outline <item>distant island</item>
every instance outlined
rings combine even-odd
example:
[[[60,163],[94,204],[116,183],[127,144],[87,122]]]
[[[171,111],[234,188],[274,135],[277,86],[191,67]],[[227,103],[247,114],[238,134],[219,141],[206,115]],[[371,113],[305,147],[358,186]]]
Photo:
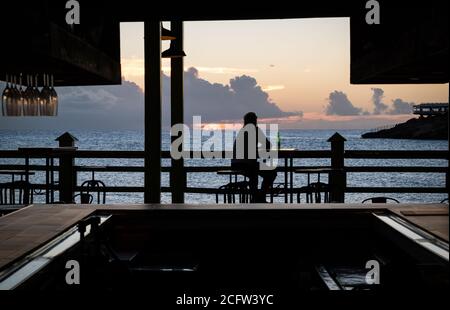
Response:
[[[425,117],[421,116],[418,118],[413,118],[403,123],[398,124],[390,128],[362,134],[362,138],[373,138],[396,139],[409,139],[448,140],[448,111],[447,113]]]

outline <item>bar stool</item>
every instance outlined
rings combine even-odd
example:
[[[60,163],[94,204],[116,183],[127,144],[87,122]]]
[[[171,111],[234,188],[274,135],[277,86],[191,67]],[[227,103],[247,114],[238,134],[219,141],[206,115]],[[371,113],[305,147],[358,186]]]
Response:
[[[91,180],[84,181],[81,185],[82,189],[80,193],[80,197],[84,194],[90,195],[90,192],[96,192],[97,194],[97,203],[100,204],[100,203],[105,204],[106,202],[106,197],[105,184],[103,181],[95,179],[95,171],[92,166],[91,168],[92,176]]]
[[[306,193],[306,203],[322,203],[322,192],[323,194],[323,203],[330,203],[330,187],[328,183],[321,182],[320,178],[321,174],[327,174],[329,179],[329,174],[334,170],[331,168],[325,167],[323,168],[306,168],[296,169],[294,173],[300,173],[307,174],[307,185],[300,188],[297,193],[297,202],[300,203],[300,197],[302,193]],[[317,174],[317,182],[311,182],[311,174]]]
[[[245,175],[244,171],[240,170],[230,169],[225,170],[221,170],[217,171],[217,175],[229,175],[229,183],[226,184],[219,187],[219,190],[223,192],[224,196],[223,203],[236,203],[235,195],[238,195],[239,203],[247,203],[251,201],[250,184],[248,177]],[[245,179],[242,181],[238,181],[238,175],[242,175]],[[216,203],[219,203],[219,193],[216,193]]]

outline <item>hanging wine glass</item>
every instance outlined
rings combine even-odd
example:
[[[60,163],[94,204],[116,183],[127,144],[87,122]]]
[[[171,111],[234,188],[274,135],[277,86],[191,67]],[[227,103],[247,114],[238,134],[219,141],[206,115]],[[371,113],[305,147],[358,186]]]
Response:
[[[5,101],[6,101],[5,107],[7,116],[16,116],[15,113],[14,109],[16,97],[16,93],[14,87],[14,79],[12,75],[10,75],[9,78],[9,91]]]
[[[5,116],[9,116],[8,111],[9,106],[9,102],[11,95],[11,90],[9,82],[9,78],[7,74],[6,76],[6,86],[2,94],[2,115]]]
[[[49,116],[50,110],[51,91],[48,85],[48,75],[43,74],[43,77],[44,85],[41,91],[39,96],[40,100],[40,115],[43,116]]]
[[[29,116],[33,115],[31,113],[32,93],[32,89],[31,78],[28,74],[27,77],[27,82],[26,84],[27,86],[22,96],[23,98],[23,115],[25,116]]]
[[[56,116],[58,112],[58,96],[54,87],[53,75],[45,74],[42,76],[43,80],[43,86],[40,92],[39,90],[38,83],[38,75],[26,75],[26,82],[22,82],[22,73],[19,76],[19,81],[17,84],[17,77],[12,75],[6,75],[6,86],[2,93],[1,100],[1,110],[3,116]]]
[[[20,73],[19,80],[19,89],[18,87],[19,94],[20,94],[18,103],[19,107],[19,115],[23,115],[24,97],[23,98],[24,92],[22,77],[22,73]]]
[[[57,116],[58,112],[58,96],[55,89],[54,88],[54,77],[55,76],[51,75],[50,92],[50,100],[49,111],[48,115],[51,116]]]
[[[7,112],[9,116],[20,116],[21,112],[21,105],[20,107],[21,99],[21,95],[17,87],[17,82],[16,77],[15,75],[12,79],[13,84],[11,87],[11,93],[9,103],[11,103],[7,107]]]
[[[39,115],[40,97],[40,93],[38,87],[38,77],[39,76],[35,75],[32,89],[31,104],[31,115],[33,116],[37,116]],[[33,78],[32,81],[33,83]]]

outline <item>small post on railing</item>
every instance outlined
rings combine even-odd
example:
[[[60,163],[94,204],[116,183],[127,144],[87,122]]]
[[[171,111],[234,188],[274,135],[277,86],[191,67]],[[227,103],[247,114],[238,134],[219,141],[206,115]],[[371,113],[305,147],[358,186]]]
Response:
[[[346,173],[344,169],[344,144],[346,140],[343,136],[336,132],[333,136],[330,137],[327,141],[331,143],[331,166],[332,170],[329,176],[329,184],[331,189],[330,196],[330,201],[333,202],[343,203],[345,200],[346,178]]]
[[[77,177],[75,169],[75,161],[74,157],[73,152],[76,148],[75,143],[78,139],[69,133],[67,132],[54,140],[59,142],[60,153],[59,160],[59,200],[68,203],[72,203],[75,189],[77,182]]]

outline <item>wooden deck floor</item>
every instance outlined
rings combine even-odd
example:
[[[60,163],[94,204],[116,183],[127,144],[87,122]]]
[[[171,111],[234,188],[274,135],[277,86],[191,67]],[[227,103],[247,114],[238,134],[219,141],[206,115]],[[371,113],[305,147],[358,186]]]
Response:
[[[7,265],[29,253],[43,244],[58,236],[84,218],[97,212],[106,213],[129,212],[143,210],[164,210],[170,212],[176,212],[176,210],[203,210],[213,212],[217,210],[265,210],[269,212],[275,210],[314,210],[352,212],[391,212],[416,225],[447,242],[449,241],[448,212],[448,206],[440,204],[419,205],[415,204],[400,204],[396,205],[378,204],[324,204],[320,205],[306,204],[302,205],[270,204],[240,205],[189,205],[185,204],[163,205],[142,205],[42,205],[30,206],[0,218],[0,270]]]

